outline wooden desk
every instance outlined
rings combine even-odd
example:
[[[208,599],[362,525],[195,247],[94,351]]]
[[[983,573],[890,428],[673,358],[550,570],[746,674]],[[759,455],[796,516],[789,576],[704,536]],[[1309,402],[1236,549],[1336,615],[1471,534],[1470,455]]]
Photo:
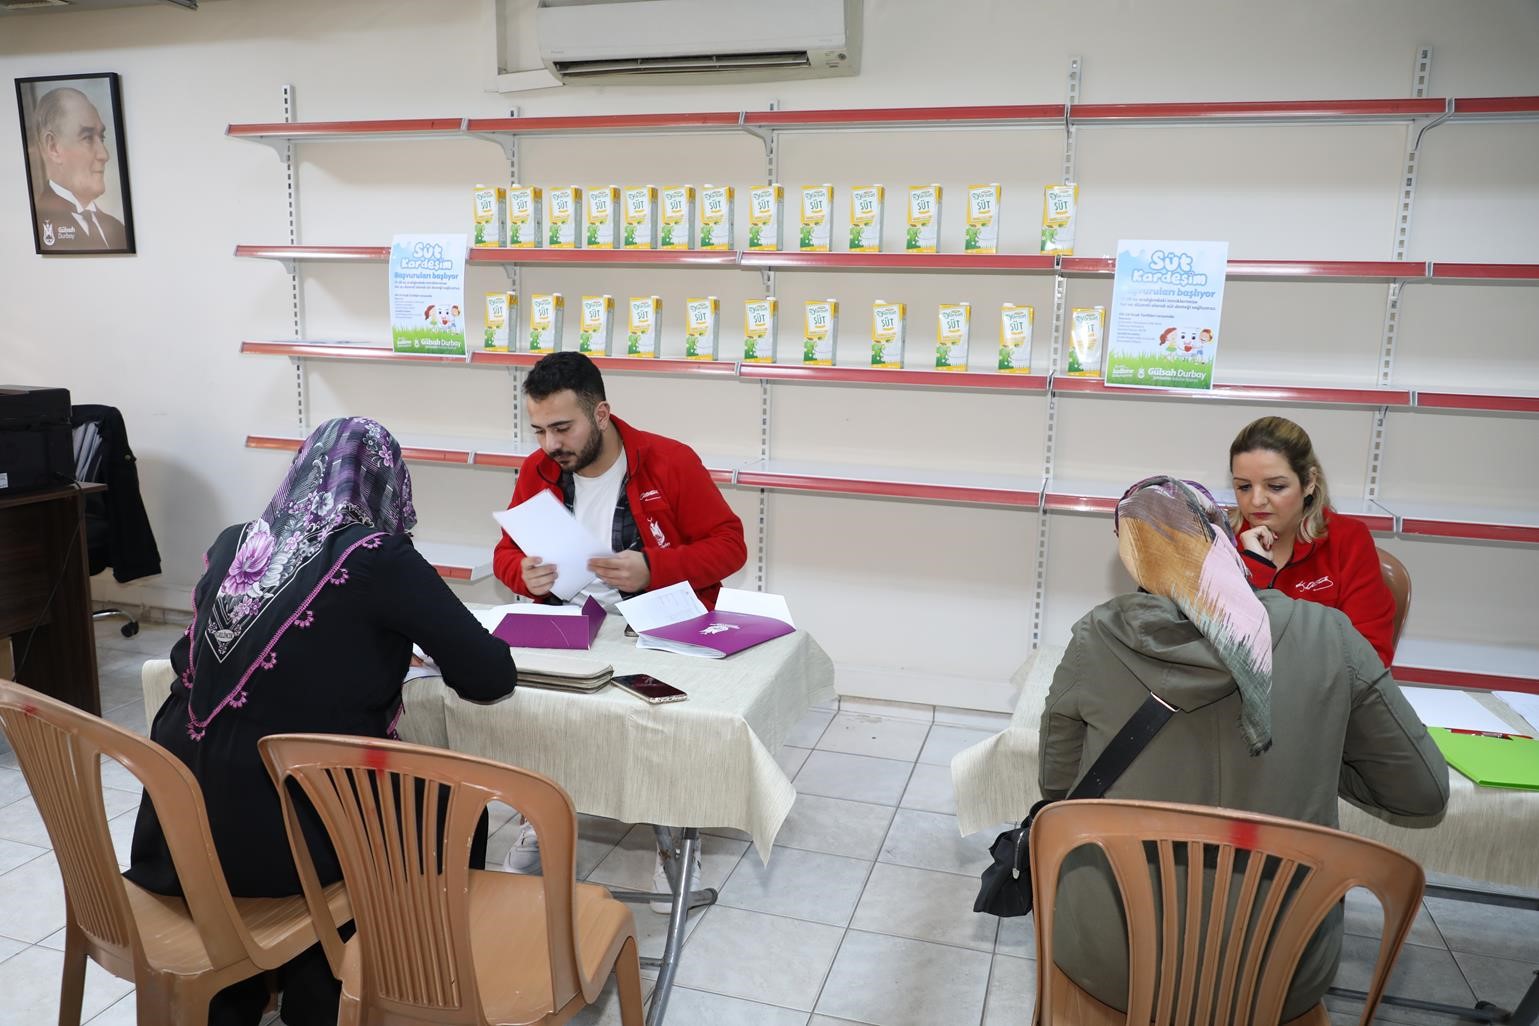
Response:
[[[14,494],[0,492],[0,637],[12,636],[13,658],[18,665],[17,682],[96,714],[101,714],[96,651],[92,621],[84,511],[84,495],[106,489],[104,485],[88,484],[80,486],[57,487]],[[29,648],[27,636],[37,624]]]

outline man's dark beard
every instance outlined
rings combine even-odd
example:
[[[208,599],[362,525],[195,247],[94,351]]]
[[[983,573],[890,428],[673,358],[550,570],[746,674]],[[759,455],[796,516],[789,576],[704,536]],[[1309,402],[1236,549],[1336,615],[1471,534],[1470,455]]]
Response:
[[[580,472],[592,464],[600,454],[603,443],[603,434],[597,425],[596,420],[591,413],[587,416],[592,430],[590,439],[581,452],[576,454],[576,459],[573,465],[565,469],[575,474]]]

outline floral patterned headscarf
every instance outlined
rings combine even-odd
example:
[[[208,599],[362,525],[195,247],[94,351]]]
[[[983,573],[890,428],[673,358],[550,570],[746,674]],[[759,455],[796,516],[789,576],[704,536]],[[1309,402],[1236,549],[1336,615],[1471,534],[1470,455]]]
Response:
[[[1248,572],[1236,549],[1227,516],[1202,485],[1161,475],[1140,481],[1127,490],[1117,505],[1114,528],[1130,570],[1145,591],[1170,598],[1213,646],[1238,685],[1242,704],[1240,726],[1252,756],[1261,754],[1271,746],[1272,645],[1269,614],[1248,583]]]
[[[200,620],[211,654],[222,663],[260,622],[264,637],[279,629],[282,616],[272,615],[274,604],[284,610],[298,603],[303,595],[292,595],[293,602],[284,601],[300,572],[325,553],[327,539],[348,526],[365,525],[390,535],[409,532],[416,522],[410,479],[397,442],[381,424],[365,418],[336,418],[321,425],[307,438],[262,516],[244,526],[236,554]]]

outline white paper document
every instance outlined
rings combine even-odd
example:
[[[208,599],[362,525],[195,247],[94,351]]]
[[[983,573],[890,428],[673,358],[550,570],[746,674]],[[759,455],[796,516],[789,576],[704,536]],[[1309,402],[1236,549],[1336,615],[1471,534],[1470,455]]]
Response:
[[[1492,693],[1514,711],[1536,731],[1539,731],[1539,695],[1509,691],[1496,691]]]
[[[1466,692],[1449,688],[1425,688],[1401,686],[1401,690],[1423,723],[1430,727],[1503,733],[1513,732],[1511,727]]]
[[[785,597],[777,594],[726,588],[720,590],[716,604],[718,610],[756,615],[781,621],[795,628]]]
[[[674,585],[618,602],[616,607],[631,628],[639,634],[703,615],[708,612],[687,582],[680,582]]]
[[[550,491],[542,491],[514,508],[493,513],[493,517],[526,554],[540,557],[547,564],[556,565],[557,575],[552,592],[565,603],[597,578],[586,566],[591,558],[614,555],[612,548],[589,533]]]

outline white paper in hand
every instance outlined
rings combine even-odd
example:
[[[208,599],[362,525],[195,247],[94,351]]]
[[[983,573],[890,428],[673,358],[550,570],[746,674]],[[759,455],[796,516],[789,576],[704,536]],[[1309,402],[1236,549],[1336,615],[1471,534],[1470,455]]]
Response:
[[[562,602],[568,601],[597,577],[586,567],[590,558],[614,555],[612,548],[589,533],[551,492],[543,490],[515,508],[492,513],[493,517],[527,555],[540,557],[545,563],[557,566],[557,576],[552,591]]]

